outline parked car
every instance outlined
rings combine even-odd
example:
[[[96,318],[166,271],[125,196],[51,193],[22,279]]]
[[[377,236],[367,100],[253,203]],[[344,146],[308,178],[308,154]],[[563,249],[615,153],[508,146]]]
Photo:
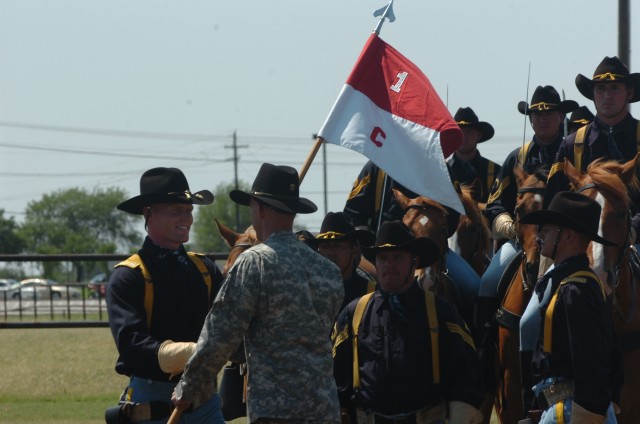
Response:
[[[20,283],[14,279],[0,279],[0,300],[9,299],[13,298],[14,294],[18,292],[20,287]]]
[[[105,298],[106,294],[106,289],[108,281],[108,275],[105,273],[100,273],[93,276],[89,281],[88,287],[91,291],[90,296],[96,298]]]
[[[79,299],[83,296],[81,292],[78,288],[72,287],[67,287],[59,284],[53,280],[38,278],[31,278],[20,281],[20,291],[12,296],[16,299],[20,297],[25,300],[34,299],[35,295],[36,300],[47,299],[64,299],[68,297],[72,299]]]

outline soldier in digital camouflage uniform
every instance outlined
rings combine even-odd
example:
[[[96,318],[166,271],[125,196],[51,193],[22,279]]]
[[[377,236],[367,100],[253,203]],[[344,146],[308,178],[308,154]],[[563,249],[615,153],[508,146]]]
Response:
[[[339,407],[335,382],[332,373],[332,348],[329,334],[344,295],[341,275],[337,266],[308,247],[293,234],[292,225],[296,213],[313,213],[317,208],[311,201],[299,197],[299,179],[295,168],[264,163],[249,192],[233,190],[229,196],[237,203],[250,206],[252,223],[262,243],[241,254],[231,269],[207,318],[194,355],[190,359],[173,396],[174,404],[183,407],[192,403],[195,407],[214,390],[211,381],[243,341],[248,369],[248,420],[252,423],[339,423]]]

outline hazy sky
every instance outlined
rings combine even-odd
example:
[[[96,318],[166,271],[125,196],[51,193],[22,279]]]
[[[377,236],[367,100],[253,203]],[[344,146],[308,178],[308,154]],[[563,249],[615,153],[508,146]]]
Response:
[[[174,166],[183,169],[194,191],[233,181],[232,134],[237,131],[240,178],[251,183],[263,161],[300,168],[313,144],[312,135],[319,130],[377,20],[371,13],[386,4],[384,0],[270,1],[209,1],[0,0],[0,208],[21,222],[26,205],[46,193],[73,187],[121,187],[136,196],[141,173],[155,166]],[[452,112],[467,105],[496,128],[495,138],[479,146],[483,155],[501,163],[508,153],[522,143],[525,121],[515,106],[527,96],[527,72],[531,63],[529,98],[536,86],[549,84],[594,111],[593,104],[578,93],[574,81],[578,72],[590,77],[603,57],[617,55],[617,1],[573,0],[491,0],[395,0],[396,21],[384,25],[380,36],[421,68]],[[332,144],[327,147],[328,171],[328,211],[341,210],[352,183],[367,158]],[[299,222],[317,231],[324,213],[322,159],[319,154],[302,186],[301,193],[318,204],[319,213],[299,217]],[[639,34],[631,29],[631,71],[640,72]],[[631,4],[632,29],[640,24],[640,9]],[[633,114],[640,116],[640,108],[634,105]],[[526,124],[527,138],[532,129]]]

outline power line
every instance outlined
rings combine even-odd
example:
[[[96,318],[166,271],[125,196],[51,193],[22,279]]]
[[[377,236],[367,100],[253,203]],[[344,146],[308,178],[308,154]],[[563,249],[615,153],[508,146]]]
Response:
[[[16,122],[0,121],[0,126],[5,127],[61,132],[70,133],[89,134],[105,136],[126,137],[161,139],[188,139],[198,141],[210,141],[216,138],[227,138],[230,136],[222,135],[200,134],[178,133],[153,132],[149,131],[118,130],[108,129],[75,127]]]
[[[0,147],[13,148],[17,149],[43,151],[89,155],[135,158],[168,160],[187,161],[198,161],[212,163],[216,163],[229,162],[233,160],[232,158],[218,160],[202,157],[189,157],[167,156],[153,155],[145,153],[143,154],[137,154],[129,152],[125,154],[121,152],[116,153],[112,152],[71,149],[36,146],[15,145],[4,143],[0,143]]]

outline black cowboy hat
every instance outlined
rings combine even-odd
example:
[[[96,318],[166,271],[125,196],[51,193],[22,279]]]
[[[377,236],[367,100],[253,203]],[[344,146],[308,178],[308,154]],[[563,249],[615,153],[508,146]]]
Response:
[[[140,195],[131,198],[119,204],[116,208],[129,213],[141,215],[145,206],[160,203],[182,203],[200,205],[208,205],[212,203],[214,199],[214,195],[208,190],[203,190],[193,193],[190,191],[187,180],[182,171],[176,168],[169,168],[159,167],[148,170],[141,176],[140,183]]]
[[[316,212],[317,207],[314,203],[307,199],[299,197],[299,179],[297,171],[293,168],[288,166],[278,166],[268,163],[264,163],[261,167],[254,181],[251,189],[249,193],[239,190],[232,190],[229,197],[236,203],[247,206],[252,197],[280,211],[287,213],[299,213],[304,214]]]
[[[472,127],[476,128],[481,131],[482,134],[477,143],[481,143],[488,140],[492,138],[494,134],[494,129],[492,125],[486,122],[480,121],[474,111],[469,107],[464,108],[459,108],[454,117],[454,121],[455,120],[459,127]]]
[[[577,75],[575,81],[576,86],[582,95],[593,101],[593,88],[596,83],[603,83],[620,82],[631,85],[634,89],[634,94],[629,103],[640,101],[640,73],[630,73],[628,68],[618,57],[605,57],[596,69],[592,80],[580,74]]]
[[[578,108],[578,103],[572,100],[567,100],[561,101],[559,94],[554,87],[548,85],[546,86],[538,86],[533,93],[530,106],[524,101],[519,102],[517,107],[519,112],[525,115],[529,115],[532,113],[552,111],[558,111],[562,113],[568,113]]]
[[[439,254],[438,248],[434,241],[425,237],[415,238],[409,228],[400,221],[386,221],[379,228],[374,246],[362,247],[363,255],[371,262],[375,264],[375,257],[377,253],[387,251],[408,251],[418,257],[417,268],[425,268],[435,262]]]
[[[316,245],[326,241],[343,240],[347,239],[352,240],[357,240],[362,245],[371,245],[375,240],[375,234],[368,229],[361,227],[354,227],[348,215],[343,212],[329,212],[322,221],[320,232],[315,238]]]
[[[615,246],[615,243],[600,237],[597,233],[600,219],[601,207],[595,200],[576,192],[563,191],[556,194],[551,201],[547,209],[540,210],[532,212],[526,215],[519,220],[520,224],[553,224],[558,226],[572,229],[586,235],[592,240],[604,245]]]
[[[569,124],[571,125],[582,126],[586,125],[590,123],[594,120],[595,116],[591,112],[586,106],[581,106],[572,112],[569,119]]]

